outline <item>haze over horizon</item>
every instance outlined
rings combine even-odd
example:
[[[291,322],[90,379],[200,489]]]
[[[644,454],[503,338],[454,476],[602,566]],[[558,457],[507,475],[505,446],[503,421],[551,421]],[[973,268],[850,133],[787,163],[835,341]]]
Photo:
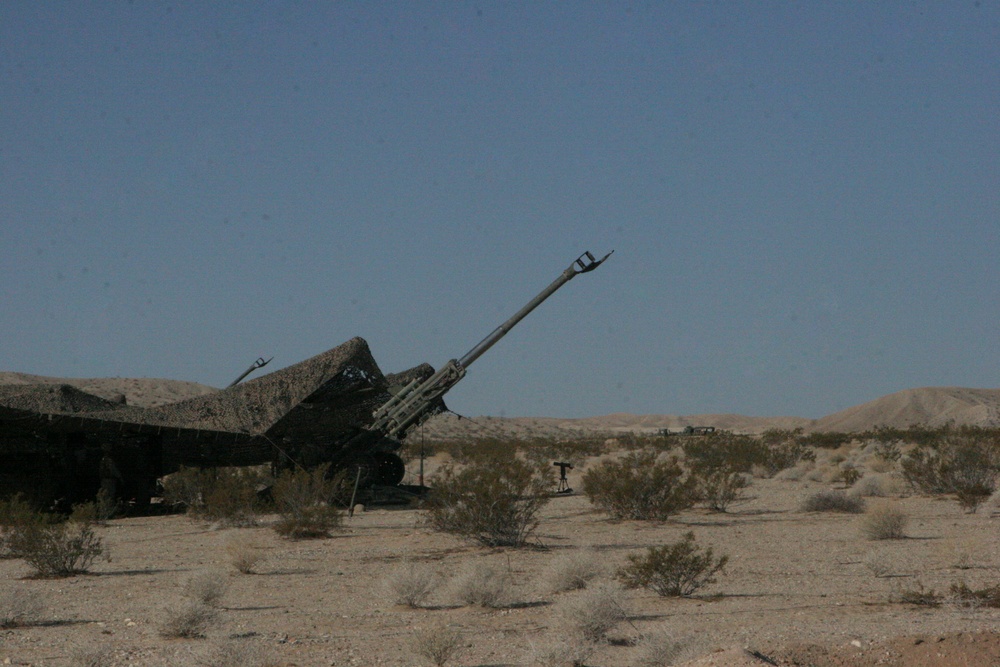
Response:
[[[154,3],[6,3],[0,6],[0,370],[64,377],[166,377],[224,387],[258,356],[275,357],[270,372],[362,335],[385,373],[461,356],[555,278],[580,252],[615,253],[602,268],[570,282],[469,368],[469,374],[447,397],[450,408],[467,415],[584,417],[618,412],[821,417],[899,390],[928,386],[1000,387],[1000,186],[1000,6],[995,3],[702,3],[502,4],[376,3],[303,5]]]

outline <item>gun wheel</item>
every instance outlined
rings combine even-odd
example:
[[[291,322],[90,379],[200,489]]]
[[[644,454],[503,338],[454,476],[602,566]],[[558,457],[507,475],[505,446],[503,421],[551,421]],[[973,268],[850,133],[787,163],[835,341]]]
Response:
[[[405,474],[405,465],[403,461],[397,454],[389,452],[377,452],[373,454],[377,467],[375,483],[383,485],[392,486],[398,485],[402,481]]]
[[[356,484],[358,488],[366,488],[377,481],[378,465],[377,461],[374,456],[368,455],[362,455],[356,457],[345,466],[345,481],[352,486]]]

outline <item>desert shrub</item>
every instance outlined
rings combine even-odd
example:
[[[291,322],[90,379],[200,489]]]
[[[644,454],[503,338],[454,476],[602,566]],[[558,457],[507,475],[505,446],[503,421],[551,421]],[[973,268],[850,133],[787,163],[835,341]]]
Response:
[[[869,449],[876,458],[888,464],[894,464],[899,461],[902,455],[900,444],[896,441],[891,441],[875,440],[869,445]]]
[[[978,590],[972,589],[963,581],[956,584],[952,584],[949,590],[948,599],[951,603],[964,607],[970,607],[979,608],[983,607],[994,608],[1000,608],[1000,585],[989,586]]]
[[[115,517],[121,510],[121,502],[110,494],[106,488],[100,488],[95,500],[73,506],[69,519],[73,521],[103,525],[109,520]]]
[[[549,438],[538,438],[524,441],[519,445],[519,449],[527,460],[537,467],[546,467],[552,465],[552,461],[565,461],[577,466],[583,463],[586,458],[599,456],[604,450],[604,440],[600,438],[586,437],[581,437],[570,440],[557,440]]]
[[[561,634],[558,638],[552,638],[546,641],[530,643],[530,661],[539,667],[551,667],[555,665],[570,665],[574,667],[582,667],[594,651],[594,646],[581,636]]]
[[[159,633],[162,637],[170,639],[191,638],[202,638],[218,617],[218,612],[213,608],[199,601],[189,600],[179,606],[166,610],[165,615],[159,627]]]
[[[702,437],[692,437],[684,439],[681,447],[684,453],[685,461],[693,468],[715,470],[725,468],[748,473],[754,465],[761,465],[765,461],[767,448],[760,439],[745,435],[740,435],[724,431],[718,431]]]
[[[0,629],[14,628],[28,626],[36,623],[40,620],[44,605],[39,594],[22,585],[0,589]]]
[[[455,629],[445,626],[440,626],[418,632],[414,638],[415,648],[418,654],[425,658],[437,667],[442,667],[457,653],[463,641],[462,634]]]
[[[827,512],[862,513],[865,509],[865,503],[863,499],[837,490],[829,490],[812,494],[803,502],[802,511],[809,512]]]
[[[226,544],[226,551],[229,557],[231,565],[239,572],[243,574],[252,574],[264,557],[259,546],[251,539],[244,537],[233,537]]]
[[[593,550],[582,550],[564,554],[554,560],[548,569],[547,574],[548,589],[555,593],[583,589],[587,587],[589,583],[601,575],[605,570],[604,562]]]
[[[36,577],[64,577],[86,572],[96,559],[106,552],[91,523],[72,520],[60,522],[50,515],[36,513],[22,517],[21,522],[6,529],[8,551],[15,557],[22,559],[35,570]]]
[[[882,478],[875,476],[866,476],[859,481],[855,486],[854,491],[859,497],[883,497],[887,494],[882,482]]]
[[[453,594],[461,603],[469,605],[476,605],[487,608],[500,608],[508,605],[510,600],[511,578],[507,571],[494,568],[485,564],[479,564],[470,567],[460,575],[453,587]]]
[[[846,464],[841,469],[840,477],[846,487],[852,487],[863,477],[863,473],[852,465]]]
[[[218,647],[209,657],[206,663],[206,667],[278,667],[281,663],[268,648],[259,644],[242,641],[229,641]]]
[[[516,439],[489,437],[472,440],[447,443],[443,447],[455,462],[466,465],[478,462],[488,461],[499,458],[510,458],[515,455],[519,447],[519,443]]]
[[[902,604],[909,604],[923,606],[937,607],[941,605],[943,597],[932,589],[926,589],[922,583],[918,579],[914,586],[909,588],[900,588],[894,591],[890,597],[891,601]]]
[[[704,586],[715,582],[715,575],[723,570],[728,561],[728,556],[724,555],[715,560],[712,547],[702,549],[696,546],[694,532],[688,532],[682,540],[673,544],[659,547],[648,547],[645,554],[633,554],[628,556],[629,564],[619,569],[617,575],[626,587],[631,588],[643,587],[652,590],[661,596],[688,596]]]
[[[873,550],[864,556],[862,561],[865,567],[876,577],[885,577],[892,573],[893,568],[889,557],[886,552],[879,550]]]
[[[672,637],[668,631],[664,630],[653,634],[644,634],[636,645],[635,658],[629,663],[638,667],[661,667],[672,664],[682,655],[683,645]]]
[[[197,507],[202,506],[205,489],[209,486],[211,474],[208,469],[203,469],[181,466],[178,471],[164,477],[161,481],[164,503],[169,505],[182,507],[193,513]]]
[[[256,468],[213,468],[199,469],[182,467],[179,471],[163,478],[164,502],[185,507],[190,515],[226,526],[255,526],[263,504],[259,491],[267,483],[266,475]]]
[[[597,642],[605,641],[609,632],[619,623],[627,618],[624,593],[620,587],[606,583],[587,590],[567,601],[562,607],[562,614],[567,623],[588,641]]]
[[[106,645],[95,647],[80,647],[72,652],[70,660],[72,667],[112,667],[115,663],[115,652],[110,646]]]
[[[214,607],[218,606],[228,587],[228,582],[222,573],[214,571],[206,571],[191,576],[184,585],[184,595],[197,602]]]
[[[388,578],[386,583],[394,603],[416,608],[422,606],[433,592],[438,579],[433,569],[428,565],[409,562],[397,568]]]
[[[312,470],[298,469],[284,471],[275,481],[272,491],[275,507],[280,516],[274,527],[277,534],[294,539],[317,538],[326,538],[342,525],[342,512],[333,504],[341,489],[342,478],[327,478],[328,465],[323,465]]]
[[[741,498],[743,489],[747,488],[750,484],[750,479],[746,473],[726,468],[722,468],[708,471],[696,471],[692,474],[697,481],[697,495],[712,511],[725,512],[731,503]]]
[[[646,450],[629,453],[620,460],[606,460],[587,471],[583,478],[583,489],[590,502],[616,519],[664,520],[684,509],[691,507],[697,500],[697,480],[685,474],[675,457],[663,460],[658,459],[656,451]]]
[[[801,460],[815,460],[815,454],[785,432],[771,430],[758,437],[722,431],[716,432],[704,437],[686,439],[682,446],[686,460],[695,471],[716,471],[723,470],[746,473],[756,471],[764,477],[772,477],[780,471],[795,465]]]
[[[862,518],[861,525],[862,534],[869,540],[905,539],[905,528],[908,522],[908,517],[902,510],[888,505],[884,505],[871,508]]]
[[[796,437],[797,442],[804,446],[826,449],[836,449],[855,440],[857,436],[853,434],[840,432],[816,432],[808,434],[801,434]]]
[[[916,490],[926,494],[955,494],[961,506],[968,512],[973,512],[994,493],[997,486],[997,479],[1000,474],[1000,439],[996,435],[975,431],[963,432],[947,433],[936,443],[917,447],[901,460],[902,471],[905,479]]]
[[[427,501],[427,521],[436,530],[461,536],[491,547],[505,546],[518,547],[525,545],[538,523],[538,512],[548,502],[552,476],[547,468],[543,475],[526,463],[512,456],[505,456],[472,464],[459,471],[448,465],[432,480],[432,488]]]

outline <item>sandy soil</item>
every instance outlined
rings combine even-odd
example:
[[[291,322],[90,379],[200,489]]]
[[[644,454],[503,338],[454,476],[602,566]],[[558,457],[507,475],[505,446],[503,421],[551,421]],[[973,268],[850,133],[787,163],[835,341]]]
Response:
[[[0,664],[81,665],[83,653],[105,650],[103,665],[160,665],[231,664],[218,656],[243,646],[282,665],[430,665],[413,650],[416,635],[447,625],[463,634],[463,648],[449,664],[484,667],[538,664],[536,655],[572,634],[566,610],[583,592],[552,593],[548,570],[563,555],[594,549],[611,572],[645,547],[676,541],[687,531],[731,560],[725,575],[691,599],[664,599],[644,590],[627,592],[627,617],[585,661],[593,667],[639,665],[641,636],[668,636],[684,647],[675,664],[724,667],[777,664],[842,667],[1000,665],[999,610],[953,607],[925,608],[891,602],[896,591],[921,585],[942,592],[961,580],[976,588],[996,584],[1000,561],[1000,534],[995,504],[965,515],[955,501],[898,495],[869,501],[894,503],[909,515],[908,539],[872,543],[861,535],[858,515],[801,512],[799,506],[808,495],[829,487],[833,468],[822,456],[816,467],[753,482],[746,499],[722,514],[693,509],[666,523],[611,522],[580,495],[556,496],[544,509],[534,549],[490,550],[428,529],[418,508],[372,508],[346,519],[345,531],[332,539],[298,542],[281,539],[267,527],[218,529],[181,515],[118,519],[99,529],[112,560],[95,564],[92,574],[57,580],[34,580],[21,560],[0,560],[0,600],[14,588],[27,589],[45,604],[37,623],[0,632]],[[166,640],[158,632],[164,621],[184,600],[184,582],[205,572],[218,572],[228,586],[217,618],[202,639]],[[452,586],[463,569],[485,562],[512,574],[511,602],[498,610],[463,606],[453,596]],[[431,564],[442,580],[424,608],[413,609],[395,604],[384,583],[391,572],[411,561]],[[253,575],[237,574],[227,548],[233,541],[250,541],[264,557]],[[891,490],[896,482],[891,473],[880,475],[883,487]],[[873,562],[885,569],[876,577]],[[580,469],[569,480],[578,485]]]

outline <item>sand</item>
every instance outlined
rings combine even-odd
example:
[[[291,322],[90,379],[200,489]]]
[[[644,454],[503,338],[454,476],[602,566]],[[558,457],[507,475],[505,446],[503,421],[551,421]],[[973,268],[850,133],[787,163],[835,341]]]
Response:
[[[418,508],[372,508],[347,519],[344,531],[331,539],[295,542],[279,538],[266,524],[253,528],[219,528],[180,515],[117,519],[98,529],[112,560],[95,564],[92,574],[57,580],[32,580],[24,562],[0,559],[0,595],[14,587],[32,591],[45,602],[38,624],[0,631],[0,664],[73,665],[82,652],[106,651],[105,665],[212,665],[211,656],[235,644],[271,656],[277,665],[429,665],[413,650],[416,635],[446,625],[462,634],[461,652],[450,664],[482,667],[531,665],[540,651],[572,634],[566,608],[584,592],[551,592],[548,571],[558,557],[587,550],[596,552],[607,568],[603,582],[631,555],[649,546],[673,542],[691,530],[699,542],[731,557],[724,575],[689,599],[661,598],[646,590],[629,591],[624,601],[629,618],[612,629],[609,641],[595,646],[585,664],[594,667],[638,665],[640,636],[667,635],[683,647],[677,664],[724,667],[778,665],[936,667],[991,664],[983,655],[997,655],[1000,611],[952,606],[932,608],[893,603],[896,591],[921,585],[942,592],[961,580],[976,588],[996,583],[1000,565],[1000,534],[995,503],[969,516],[953,501],[897,494],[886,499],[910,515],[907,539],[872,543],[861,535],[858,515],[801,512],[802,499],[832,485],[793,475],[754,480],[746,498],[721,514],[693,508],[666,522],[610,521],[579,494],[554,497],[544,509],[532,549],[489,549],[428,529]],[[166,617],[184,601],[184,582],[204,572],[218,572],[227,585],[216,620],[201,639],[164,639],[158,632]],[[496,610],[465,606],[451,592],[461,571],[476,564],[491,564],[512,577],[510,603]],[[441,577],[423,609],[396,605],[385,584],[389,575],[408,561],[427,564]],[[236,540],[252,542],[264,557],[253,575],[237,574],[227,547]],[[869,565],[876,558],[886,566],[880,577]],[[816,470],[833,469],[823,452]],[[580,469],[569,480],[578,486]],[[893,474],[881,474],[887,486]]]

